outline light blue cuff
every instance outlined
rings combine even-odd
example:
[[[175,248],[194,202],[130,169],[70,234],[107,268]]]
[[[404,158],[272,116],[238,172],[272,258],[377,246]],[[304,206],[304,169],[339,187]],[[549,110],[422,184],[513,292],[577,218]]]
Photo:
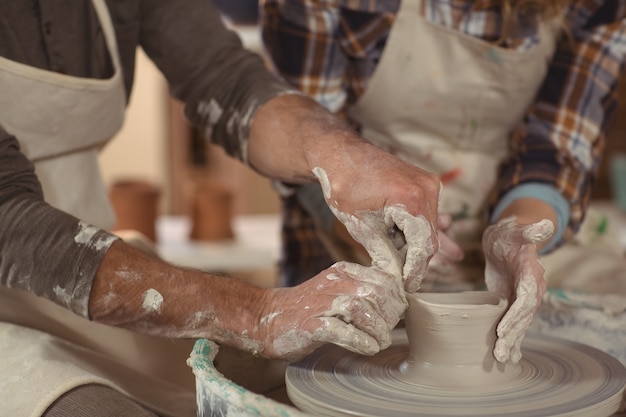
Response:
[[[570,218],[570,205],[564,197],[551,186],[540,183],[524,183],[509,191],[499,202],[496,206],[490,220],[492,224],[510,204],[514,201],[521,198],[534,198],[542,200],[551,206],[555,210],[557,218],[557,225],[551,241],[541,250],[540,254],[548,253],[562,238]]]
[[[326,232],[332,232],[335,217],[325,201],[320,184],[312,183],[299,187],[296,195],[299,202],[311,216],[316,225]]]

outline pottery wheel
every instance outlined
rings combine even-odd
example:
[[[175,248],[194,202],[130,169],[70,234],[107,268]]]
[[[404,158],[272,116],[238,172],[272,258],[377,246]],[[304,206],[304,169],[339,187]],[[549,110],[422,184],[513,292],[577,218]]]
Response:
[[[321,416],[401,417],[406,416],[436,417],[449,416],[504,416],[511,417],[554,416],[608,416],[618,411],[626,382],[626,369],[617,359],[597,349],[581,344],[555,338],[526,336],[522,349],[523,356],[513,377],[480,387],[466,385],[453,388],[443,388],[407,382],[401,378],[400,369],[408,354],[408,342],[404,329],[394,331],[394,342],[391,347],[372,357],[358,355],[333,345],[325,346],[303,360],[289,366],[286,373],[286,388],[291,401],[302,410]]]

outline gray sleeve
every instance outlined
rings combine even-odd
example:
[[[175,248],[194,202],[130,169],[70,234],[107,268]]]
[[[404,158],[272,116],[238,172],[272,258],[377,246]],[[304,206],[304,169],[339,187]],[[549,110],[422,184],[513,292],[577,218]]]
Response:
[[[168,81],[173,96],[185,103],[185,113],[191,122],[210,139],[224,148],[228,154],[247,163],[247,143],[250,124],[258,108],[269,99],[281,94],[301,94],[284,83],[268,71],[263,60],[259,55],[244,49],[237,35],[225,27],[219,14],[210,1],[202,0],[147,0],[143,2],[140,35],[140,45],[163,73]]]
[[[20,151],[18,141],[0,128],[0,284],[32,292],[39,296],[44,297],[84,317],[88,317],[88,302],[93,279],[106,252],[116,238],[107,232],[83,223],[76,218],[54,208],[44,202],[41,188],[31,163]]]

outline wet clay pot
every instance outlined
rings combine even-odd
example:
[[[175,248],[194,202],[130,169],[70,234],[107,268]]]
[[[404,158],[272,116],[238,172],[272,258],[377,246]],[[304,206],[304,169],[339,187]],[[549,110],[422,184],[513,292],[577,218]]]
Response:
[[[496,336],[496,326],[506,309],[507,301],[494,293],[483,291],[470,291],[455,293],[424,293],[408,294],[409,306],[406,318],[406,327],[409,344],[409,356],[401,366],[401,378],[407,382],[444,387],[480,386],[481,381],[491,384],[500,377],[505,380],[510,378],[509,372],[515,372],[514,367],[504,365],[496,361],[493,352]]]
[[[405,316],[405,328],[395,332],[393,345],[373,356],[354,354],[334,345],[321,348],[306,358],[289,366],[285,375],[287,393],[291,401],[301,409],[317,415],[344,417],[502,417],[550,416],[555,417],[600,417],[613,415],[622,405],[626,370],[616,358],[588,346],[543,335],[538,338],[527,335],[524,342],[522,360],[516,364],[500,364],[493,356],[497,325],[506,308],[506,302],[491,292],[471,292],[457,293],[423,293],[408,295],[409,308]]]

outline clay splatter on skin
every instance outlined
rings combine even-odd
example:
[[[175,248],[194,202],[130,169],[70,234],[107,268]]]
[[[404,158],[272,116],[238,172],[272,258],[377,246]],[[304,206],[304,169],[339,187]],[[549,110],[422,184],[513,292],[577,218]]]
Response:
[[[387,347],[391,344],[390,329],[387,319],[391,322],[397,322],[396,318],[406,309],[406,300],[394,302],[397,298],[380,295],[386,302],[377,308],[368,300],[380,291],[380,282],[385,279],[390,279],[389,275],[377,269],[344,262],[334,265],[334,267],[358,279],[361,283],[353,295],[339,295],[334,298],[329,308],[316,317],[321,323],[313,332],[300,329],[289,329],[274,339],[273,344],[274,351],[286,358],[293,356],[299,356],[308,349],[316,347],[310,342],[330,342],[354,352],[367,355],[372,355]],[[368,317],[369,321],[365,329],[357,328],[353,323],[354,317]],[[333,274],[335,279],[340,279],[340,274]],[[399,286],[397,290],[404,294]]]
[[[128,270],[119,270],[121,271],[116,271],[116,275],[121,278],[128,281],[136,281],[142,279],[142,278],[141,274],[136,271]]]
[[[260,319],[260,324],[269,324],[278,316],[284,312],[282,311],[278,311],[271,313]]]
[[[333,343],[346,349],[361,354],[368,355],[372,355],[389,346],[381,345],[372,337],[366,333],[355,328],[350,335],[350,340],[351,344],[344,344],[337,340],[336,339]],[[319,319],[325,322],[324,326],[318,328],[312,336],[313,340],[331,340],[333,339],[327,335],[339,334],[341,332],[345,332],[345,324],[339,321],[338,319],[330,317],[324,317]]]
[[[381,340],[380,345],[375,341],[375,352],[371,342],[372,338],[364,333],[362,334],[368,337],[361,338],[364,343],[349,349],[354,351],[366,354],[371,354],[375,353],[379,350],[390,346],[391,342],[391,337],[389,333],[389,327],[385,321],[381,319],[375,321],[373,328],[369,329],[369,332],[376,335]],[[349,323],[352,321],[352,316],[351,309],[353,302],[352,297],[346,296],[342,296],[336,298],[333,302],[329,311],[325,312],[324,316],[331,317],[342,317],[344,322]],[[361,332],[354,328],[354,332]]]
[[[299,329],[292,329],[276,338],[273,343],[274,350],[288,360],[294,351],[297,358],[309,347],[311,347],[311,341],[330,341],[351,351],[367,355],[372,355],[379,352],[381,348],[374,338],[363,332],[357,329],[353,329],[349,338],[343,337],[338,340],[337,335],[345,335],[346,331],[346,325],[342,320],[332,317],[320,317],[319,320],[323,322],[322,326],[315,329],[314,333]],[[341,339],[346,340],[350,340],[351,344],[345,344],[340,342]]]
[[[312,171],[320,183],[326,200],[330,202],[329,206],[334,215],[342,222],[353,237],[366,248],[372,259],[372,265],[396,277],[402,278],[405,282],[407,291],[414,292],[418,290],[427,265],[427,259],[434,254],[435,246],[433,242],[434,226],[429,223],[424,216],[412,216],[403,205],[388,206],[378,211],[366,211],[358,213],[358,217],[338,210],[336,201],[332,201],[330,182],[324,170],[316,166]],[[401,231],[405,240],[403,247],[398,247],[397,240],[389,239],[389,231],[397,228]]]
[[[300,329],[292,329],[278,337],[273,342],[273,349],[278,353],[289,359],[292,352],[300,352],[309,346],[313,336],[311,333]]]
[[[103,296],[103,300],[104,305],[109,306],[113,305],[113,304],[118,302],[119,295],[113,291],[111,289],[108,293]]]
[[[258,341],[251,339],[247,336],[247,331],[243,332],[241,337],[235,336],[234,337],[240,340],[242,345],[243,349],[252,353],[256,355],[263,351],[263,345]]]
[[[218,325],[219,321],[213,313],[205,311],[197,311],[190,319],[187,324],[189,328],[194,329],[198,328],[203,325],[209,323],[213,325]]]
[[[142,279],[142,274],[130,265],[125,264],[121,264],[118,270],[115,271],[115,275],[121,279],[128,281],[136,281]]]
[[[150,313],[155,312],[160,312],[161,307],[164,299],[162,295],[158,291],[153,289],[148,289],[150,290],[145,291],[143,295],[143,302],[142,306],[145,311]]]

